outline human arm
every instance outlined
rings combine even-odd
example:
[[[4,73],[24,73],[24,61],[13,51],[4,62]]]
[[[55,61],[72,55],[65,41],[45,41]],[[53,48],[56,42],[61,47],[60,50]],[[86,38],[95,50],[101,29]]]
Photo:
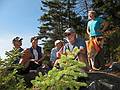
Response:
[[[90,31],[88,26],[87,25],[87,30],[86,30],[88,35],[90,36]]]
[[[37,61],[39,62],[44,61],[42,60],[46,57],[45,56],[42,52],[42,57]]]
[[[101,25],[103,26],[102,30],[100,31],[103,32],[108,28],[109,24],[109,22],[107,21],[103,21]]]
[[[56,51],[54,47],[51,51],[50,58],[50,60],[53,64],[54,62],[55,61],[57,57],[56,56]]]
[[[98,20],[100,24],[100,26],[97,31],[99,32],[103,32],[108,28],[109,24],[109,22],[101,18],[98,19]]]

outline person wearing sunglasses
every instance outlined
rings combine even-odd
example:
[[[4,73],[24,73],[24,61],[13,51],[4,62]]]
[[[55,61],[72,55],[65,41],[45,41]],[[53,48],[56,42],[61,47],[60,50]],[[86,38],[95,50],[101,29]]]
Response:
[[[63,49],[63,53],[66,53],[66,50],[69,50],[71,53],[73,51],[76,46],[79,50],[79,52],[76,56],[75,54],[75,59],[85,62],[87,65],[87,57],[86,48],[86,44],[84,39],[79,37],[80,36],[77,36],[76,32],[73,28],[70,28],[66,29],[66,31],[64,33],[68,42],[68,43],[65,44]]]

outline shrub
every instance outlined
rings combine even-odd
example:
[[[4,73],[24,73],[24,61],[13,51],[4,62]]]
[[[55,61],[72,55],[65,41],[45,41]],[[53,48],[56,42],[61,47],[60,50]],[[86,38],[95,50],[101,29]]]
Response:
[[[13,64],[13,62],[19,55],[20,57],[20,53],[15,49],[9,52],[6,52],[6,54],[7,58],[4,60],[0,59],[0,90],[26,90],[27,89],[25,84],[23,76],[22,76],[17,73],[19,68],[21,68],[21,66],[17,64]]]
[[[78,81],[78,78],[81,77],[87,77],[87,74],[83,71],[85,70],[80,69],[86,66],[85,63],[75,60],[73,60],[74,58],[74,54],[79,50],[75,50],[74,49],[75,53],[70,53],[66,56],[67,55],[61,55],[61,59],[58,59],[58,61],[59,65],[54,67],[52,67],[54,68],[47,73],[49,74],[42,75],[42,73],[39,73],[39,76],[36,77],[35,80],[33,80],[31,81],[34,87],[38,89],[39,90],[63,90],[68,88],[72,90],[77,90],[81,87],[83,86],[87,86],[88,85],[84,82],[82,82]]]

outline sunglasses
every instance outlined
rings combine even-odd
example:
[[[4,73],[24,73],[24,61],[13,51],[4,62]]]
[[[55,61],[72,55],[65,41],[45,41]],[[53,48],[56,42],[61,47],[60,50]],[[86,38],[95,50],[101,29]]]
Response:
[[[70,33],[64,35],[67,37],[71,35],[71,33]]]

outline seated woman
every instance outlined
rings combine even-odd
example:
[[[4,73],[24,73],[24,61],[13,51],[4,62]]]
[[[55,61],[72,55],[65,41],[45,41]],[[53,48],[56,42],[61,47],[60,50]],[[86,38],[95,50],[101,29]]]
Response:
[[[55,62],[59,57],[60,59],[60,54],[61,52],[60,51],[63,46],[63,41],[61,40],[56,40],[54,44],[55,46],[56,47],[52,48],[50,55],[50,59],[52,66],[53,66]]]

